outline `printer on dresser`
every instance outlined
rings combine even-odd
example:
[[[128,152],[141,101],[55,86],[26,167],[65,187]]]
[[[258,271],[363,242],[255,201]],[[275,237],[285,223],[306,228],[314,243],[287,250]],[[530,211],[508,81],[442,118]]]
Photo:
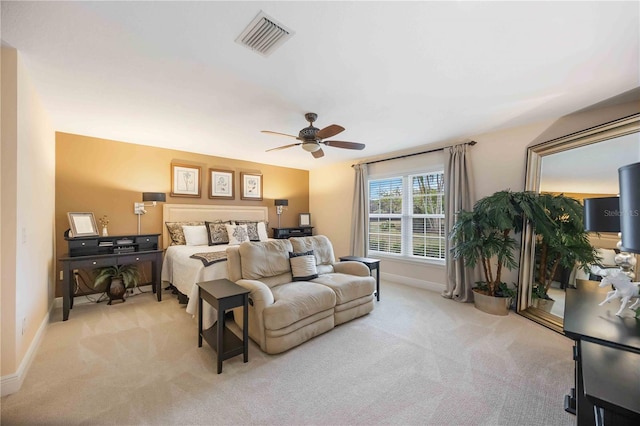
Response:
[[[147,261],[152,261],[152,284],[153,292],[157,294],[157,299],[161,302],[161,281],[162,251],[159,247],[159,234],[147,234],[143,235],[97,236],[69,238],[65,237],[68,243],[68,253],[59,259],[63,266],[62,284],[63,298],[63,321],[68,320],[69,312],[73,307],[72,272],[77,269],[91,269],[103,267],[139,263]]]

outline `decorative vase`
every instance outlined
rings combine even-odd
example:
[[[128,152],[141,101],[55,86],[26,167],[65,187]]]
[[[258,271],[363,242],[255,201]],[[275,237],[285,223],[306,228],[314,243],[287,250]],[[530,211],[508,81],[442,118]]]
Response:
[[[107,227],[105,224],[102,228],[102,236],[108,236],[108,232]]]
[[[125,300],[124,296],[126,292],[126,289],[121,278],[113,278],[109,286],[107,293],[109,297],[109,302],[106,304],[111,305],[113,300],[121,300],[124,302]]]

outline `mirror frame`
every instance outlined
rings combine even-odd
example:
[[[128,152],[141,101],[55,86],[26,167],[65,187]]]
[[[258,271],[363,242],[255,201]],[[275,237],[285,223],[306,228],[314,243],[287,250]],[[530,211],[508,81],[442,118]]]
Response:
[[[539,192],[541,173],[542,160],[545,156],[592,144],[626,135],[640,132],[640,114],[635,114],[630,116],[532,146],[527,149],[525,184],[525,190]],[[527,224],[522,233],[522,243],[520,255],[520,263],[516,309],[517,313],[561,333],[563,332],[563,319],[542,310],[532,307],[532,298],[531,291],[533,280],[535,260],[535,236],[531,225]]]

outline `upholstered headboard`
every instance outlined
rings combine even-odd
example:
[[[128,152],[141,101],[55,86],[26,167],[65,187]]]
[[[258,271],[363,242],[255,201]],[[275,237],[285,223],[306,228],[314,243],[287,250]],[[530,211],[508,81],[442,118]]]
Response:
[[[243,220],[268,221],[268,208],[263,206],[238,206],[216,205],[176,204],[163,204],[163,218],[162,229],[163,227],[162,239],[165,249],[171,240],[165,222],[196,221],[235,220]]]

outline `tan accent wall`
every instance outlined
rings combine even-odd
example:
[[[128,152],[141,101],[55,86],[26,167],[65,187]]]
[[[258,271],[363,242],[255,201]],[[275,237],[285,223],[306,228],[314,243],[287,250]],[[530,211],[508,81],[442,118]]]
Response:
[[[281,227],[294,227],[298,225],[298,214],[309,212],[309,171],[286,168],[187,152],[147,146],[58,132],[56,136],[56,210],[55,215],[56,251],[59,258],[67,252],[67,244],[63,236],[69,225],[67,212],[93,212],[97,221],[107,214],[109,235],[137,234],[137,217],[134,213],[134,202],[142,202],[142,192],[166,192],[167,203],[268,206],[269,210],[269,227],[277,227],[278,220],[274,205],[274,199],[288,199],[289,203],[281,217]],[[171,196],[171,162],[202,167],[201,194],[199,198]],[[235,200],[209,199],[209,168],[235,171]],[[263,201],[240,200],[240,172],[262,173],[263,183]],[[146,208],[147,214],[141,216],[141,233],[162,233],[162,206]],[[58,282],[56,294],[60,296],[59,273],[62,267],[58,263]]]

